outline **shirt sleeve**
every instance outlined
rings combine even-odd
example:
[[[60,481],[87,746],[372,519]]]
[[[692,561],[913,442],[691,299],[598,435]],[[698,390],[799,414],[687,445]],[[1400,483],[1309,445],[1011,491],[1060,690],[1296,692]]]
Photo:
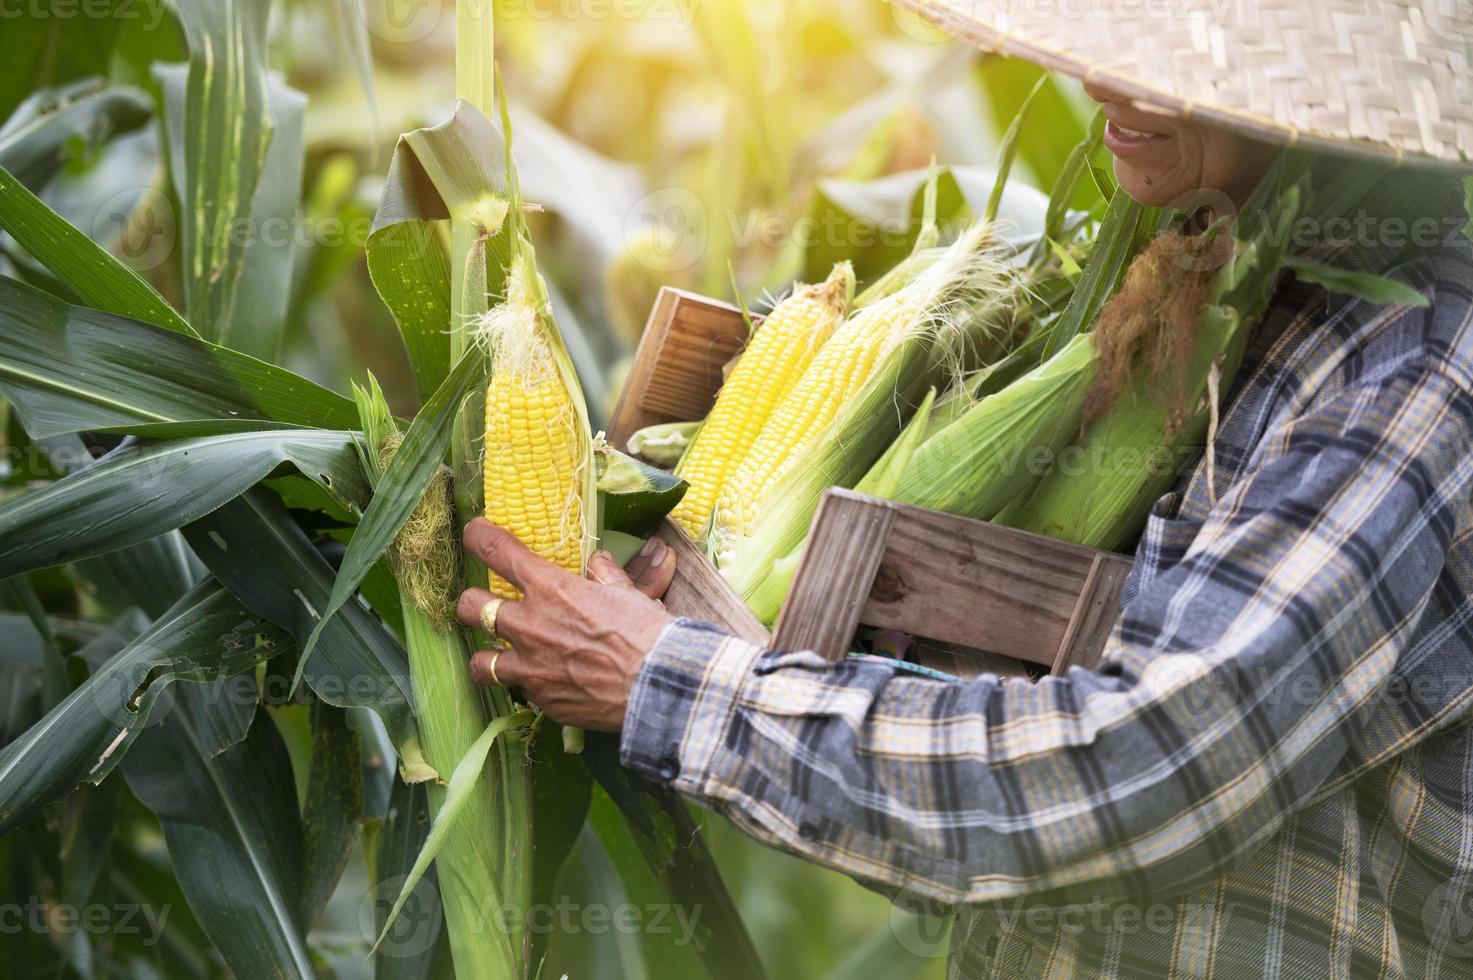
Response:
[[[1469,422],[1473,402],[1464,387],[1437,366],[1409,366],[1392,377],[1342,389],[1267,436],[1247,474],[1221,498],[1181,560],[1154,579],[1131,601],[1105,650],[1105,668],[1025,683],[933,681],[864,660],[830,664],[811,652],[770,652],[688,620],[669,625],[643,665],[633,688],[621,744],[624,763],[724,812],[753,837],[887,888],[953,904],[1087,889],[1094,895],[1176,893],[1214,878],[1265,840],[1355,754],[1363,727],[1415,630],[1454,541],[1467,527],[1473,456]]]

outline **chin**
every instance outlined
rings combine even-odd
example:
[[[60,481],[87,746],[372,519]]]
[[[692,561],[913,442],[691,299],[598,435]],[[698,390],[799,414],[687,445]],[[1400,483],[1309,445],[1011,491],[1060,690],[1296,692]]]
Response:
[[[1114,169],[1116,178],[1121,189],[1133,200],[1143,205],[1151,207],[1162,207],[1177,201],[1185,194],[1196,188],[1189,186],[1182,186],[1180,182],[1157,176],[1147,176],[1133,166],[1116,158]]]

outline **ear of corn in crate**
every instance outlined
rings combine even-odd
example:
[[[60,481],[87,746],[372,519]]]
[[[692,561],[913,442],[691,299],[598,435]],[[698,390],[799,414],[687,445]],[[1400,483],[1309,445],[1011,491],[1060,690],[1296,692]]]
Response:
[[[1196,235],[1155,232],[1155,213],[1135,206],[1111,208],[1064,315],[1038,317],[1028,338],[1008,354],[969,365],[971,373],[939,370],[956,351],[908,321],[871,350],[856,341],[876,310],[899,309],[938,268],[945,275],[963,244],[954,245],[938,263],[851,317],[814,358],[806,377],[791,387],[750,449],[720,489],[705,543],[723,573],[764,622],[776,619],[820,493],[829,486],[862,487],[870,493],[1097,547],[1122,548],[1136,537],[1152,501],[1174,481],[1206,437],[1210,413],[1232,382],[1249,330],[1266,305],[1276,273],[1283,267],[1285,230],[1305,206],[1308,176],[1301,158],[1286,154],[1235,222],[1220,221]],[[992,285],[999,309],[971,308],[1002,337],[1007,310],[1015,324],[1027,306],[1023,287],[1041,272],[1035,263],[1016,282],[1000,276]],[[911,428],[904,421],[927,387],[951,383]]]
[[[766,317],[724,384],[719,398],[676,470],[691,483],[691,488],[671,517],[694,537],[704,531],[719,491],[734,468],[746,458],[770,417],[843,321],[854,290],[853,270],[847,262],[837,265],[824,283],[799,286]]]
[[[981,221],[965,231],[942,258],[899,289],[858,310],[831,337],[773,413],[749,451],[720,489],[707,540],[708,551],[739,592],[745,593],[743,572],[766,564],[741,554],[763,527],[783,526],[772,533],[785,539],[791,526],[800,537],[821,490],[836,483],[848,485],[884,450],[927,385],[946,372],[958,373],[969,360],[988,357],[1005,346],[1013,321],[1011,272],[994,245],[990,225]],[[771,491],[797,468],[816,474],[810,490],[788,485],[781,495]],[[765,502],[780,498],[801,513],[783,519],[762,511]]]

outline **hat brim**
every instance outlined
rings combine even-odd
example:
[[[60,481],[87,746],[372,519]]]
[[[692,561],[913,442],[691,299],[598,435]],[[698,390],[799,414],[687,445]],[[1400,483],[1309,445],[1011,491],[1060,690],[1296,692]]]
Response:
[[[1098,57],[1099,46],[1110,41],[1097,28],[1113,26],[1108,18],[1092,18],[1079,32],[1092,35],[1083,44],[1053,17],[1044,28],[1015,13],[1010,25],[1001,13],[993,20],[990,11],[1023,6],[976,0],[889,0],[892,4],[915,12],[947,33],[989,51],[1027,60],[1039,66],[1106,86],[1142,104],[1177,117],[1204,120],[1266,142],[1352,156],[1387,163],[1473,172],[1473,80],[1450,53],[1432,72],[1446,88],[1434,119],[1429,119],[1428,97],[1411,86],[1403,90],[1386,80],[1371,80],[1370,73],[1357,64],[1353,73],[1364,91],[1346,100],[1352,108],[1328,106],[1318,113],[1288,101],[1282,91],[1265,97],[1272,83],[1202,86],[1174,66],[1192,61],[1190,55],[1166,58],[1142,71],[1127,58]],[[1251,65],[1229,66],[1270,78],[1279,70],[1299,81],[1308,67],[1275,65],[1263,58]],[[1236,105],[1221,95],[1226,90],[1248,94]],[[1255,111],[1254,101],[1270,104],[1275,111]],[[1330,84],[1322,79],[1304,86],[1322,90]],[[1383,59],[1377,70],[1383,74],[1394,66]],[[1427,82],[1430,73],[1421,70],[1418,82]],[[1473,40],[1464,44],[1473,52]]]

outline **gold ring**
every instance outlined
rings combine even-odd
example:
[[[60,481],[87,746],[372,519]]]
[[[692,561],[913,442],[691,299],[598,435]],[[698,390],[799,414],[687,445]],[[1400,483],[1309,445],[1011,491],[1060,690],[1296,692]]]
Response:
[[[488,671],[493,682],[497,686],[503,686],[497,675],[496,666],[498,660],[504,651],[498,650],[492,656],[488,667]]]
[[[480,613],[480,620],[483,627],[490,637],[499,641],[500,638],[496,631],[497,617],[504,600],[500,598],[492,598],[482,606]]]

